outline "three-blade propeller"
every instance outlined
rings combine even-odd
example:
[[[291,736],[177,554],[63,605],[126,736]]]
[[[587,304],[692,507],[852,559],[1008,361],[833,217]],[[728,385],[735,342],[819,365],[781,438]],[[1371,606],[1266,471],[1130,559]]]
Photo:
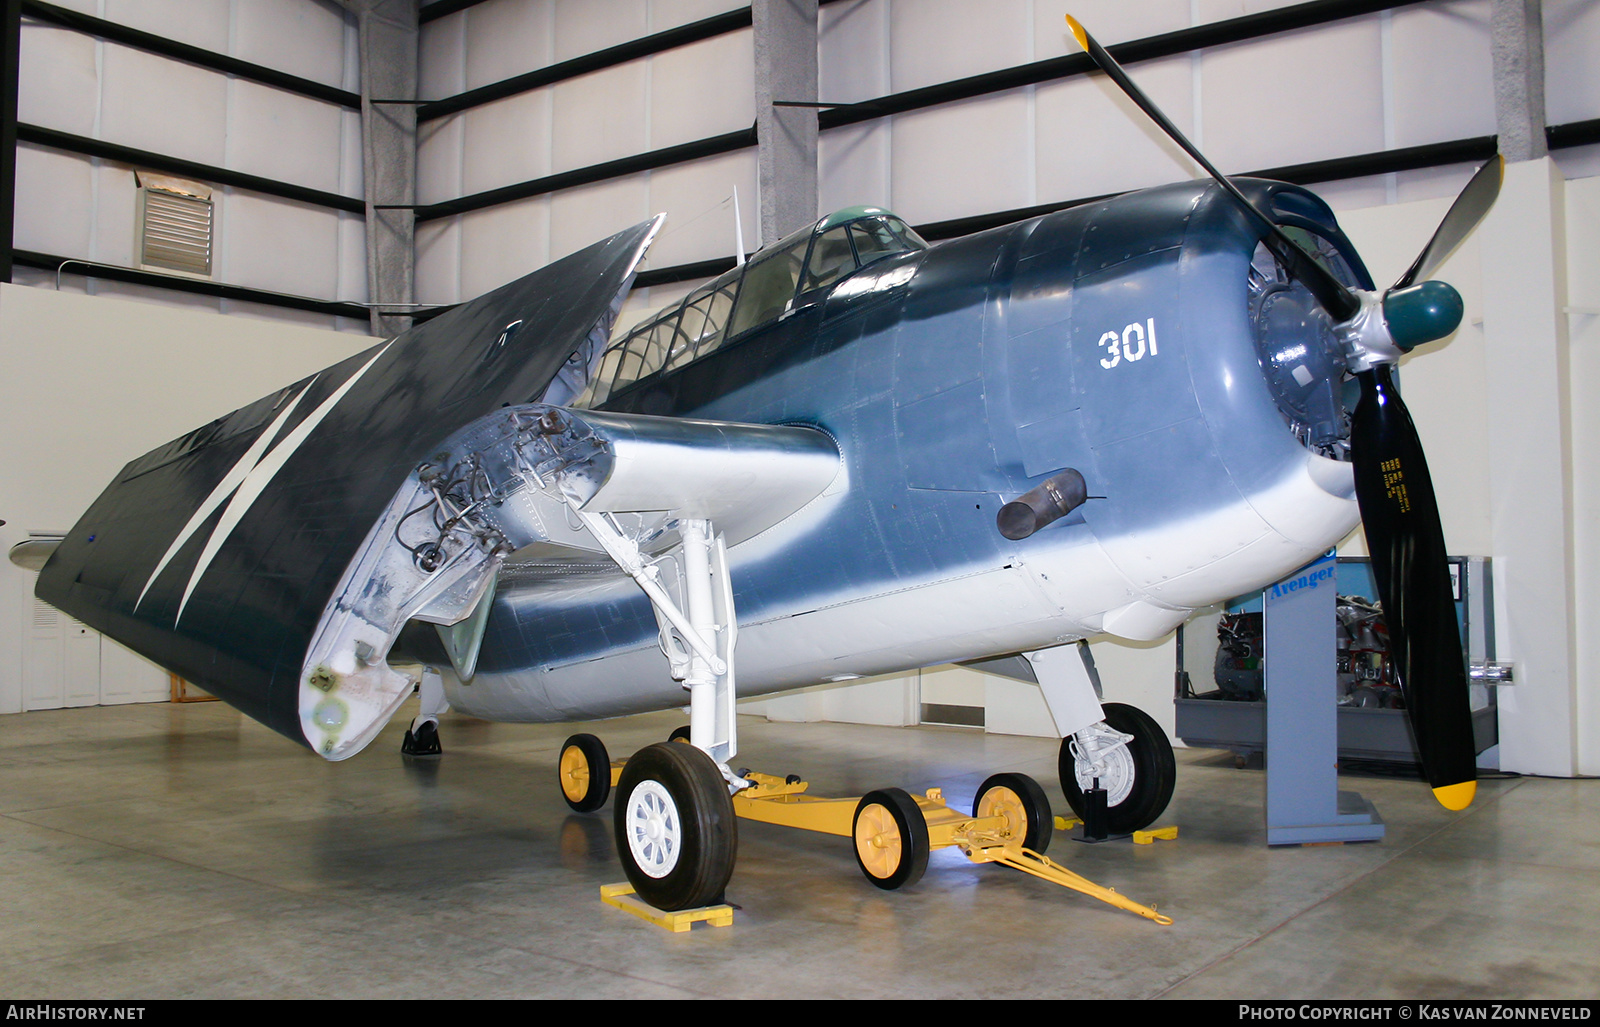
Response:
[[[1467,807],[1476,792],[1476,769],[1466,672],[1437,503],[1418,434],[1392,380],[1391,369],[1405,351],[1453,332],[1463,316],[1461,297],[1449,284],[1425,280],[1478,225],[1495,201],[1503,175],[1503,158],[1497,156],[1481,168],[1458,197],[1423,251],[1396,283],[1381,295],[1349,288],[1295,242],[1224,177],[1129,78],[1113,57],[1070,15],[1066,19],[1075,38],[1094,62],[1175,142],[1196,160],[1262,230],[1263,242],[1290,276],[1303,285],[1333,318],[1362,394],[1351,418],[1350,446],[1358,502],[1395,662],[1426,776],[1440,804],[1455,811]]]

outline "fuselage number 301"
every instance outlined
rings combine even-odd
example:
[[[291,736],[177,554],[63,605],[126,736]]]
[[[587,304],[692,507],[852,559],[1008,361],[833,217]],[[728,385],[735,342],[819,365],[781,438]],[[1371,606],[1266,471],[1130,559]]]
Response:
[[[1124,361],[1138,361],[1147,356],[1156,356],[1158,352],[1154,319],[1150,318],[1144,323],[1132,323],[1123,328],[1121,332],[1107,331],[1100,338],[1097,345],[1108,351],[1100,360],[1101,367],[1108,369],[1114,368]]]

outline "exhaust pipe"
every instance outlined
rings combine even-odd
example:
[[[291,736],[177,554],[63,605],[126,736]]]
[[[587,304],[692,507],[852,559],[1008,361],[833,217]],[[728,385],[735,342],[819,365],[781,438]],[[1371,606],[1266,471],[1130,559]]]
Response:
[[[997,527],[1003,536],[1011,540],[1025,539],[1044,527],[1073,511],[1087,499],[1086,483],[1081,473],[1074,469],[1068,468],[1001,508],[997,515]]]

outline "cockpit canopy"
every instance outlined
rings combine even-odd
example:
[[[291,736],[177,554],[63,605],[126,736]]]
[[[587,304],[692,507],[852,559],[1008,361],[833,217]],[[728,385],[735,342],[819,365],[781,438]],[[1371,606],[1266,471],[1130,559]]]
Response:
[[[757,252],[743,265],[729,271],[612,341],[586,391],[572,406],[593,408],[641,378],[687,365],[749,332],[778,320],[788,312],[821,299],[836,284],[866,266],[895,255],[929,247],[902,219],[882,208],[860,206],[843,209]]]

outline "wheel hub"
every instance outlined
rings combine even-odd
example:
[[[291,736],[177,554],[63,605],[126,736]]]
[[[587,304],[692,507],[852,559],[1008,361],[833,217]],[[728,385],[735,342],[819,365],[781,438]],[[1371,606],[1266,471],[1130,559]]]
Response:
[[[981,796],[979,806],[974,812],[977,818],[1001,817],[1005,825],[999,836],[1005,841],[1020,840],[1027,831],[1027,817],[1021,797],[1010,788],[996,786]]]
[[[582,751],[576,746],[571,746],[562,755],[560,762],[560,775],[563,791],[567,798],[575,802],[581,800],[587,792],[589,781],[589,775],[587,762]]]
[[[1097,725],[1087,746],[1082,732],[1073,742],[1071,748],[1074,758],[1074,774],[1080,791],[1085,792],[1094,787],[1096,778],[1106,794],[1107,807],[1114,807],[1127,800],[1134,787],[1136,772],[1133,756],[1128,746],[1134,736],[1117,732],[1103,725]]]
[[[888,878],[900,863],[901,839],[898,827],[889,811],[881,806],[873,805],[862,811],[855,828],[855,840],[862,864],[878,878]]]
[[[648,780],[640,783],[629,796],[627,803],[627,842],[636,866],[651,878],[663,878],[673,870],[679,858],[682,840],[682,826],[676,805],[670,793],[658,781]]]

